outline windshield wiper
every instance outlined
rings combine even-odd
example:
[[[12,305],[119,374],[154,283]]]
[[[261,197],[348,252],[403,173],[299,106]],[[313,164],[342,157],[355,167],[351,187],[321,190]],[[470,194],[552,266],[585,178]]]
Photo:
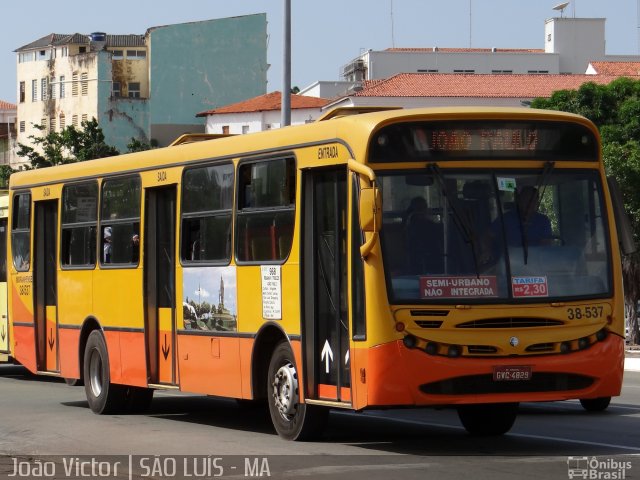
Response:
[[[471,248],[476,275],[479,279],[480,275],[480,271],[476,237],[471,220],[458,208],[457,202],[446,186],[444,177],[438,165],[434,163],[427,164],[427,169],[434,177],[438,183],[442,193],[451,209],[452,210],[454,219],[463,236],[464,241],[469,244]]]
[[[538,192],[537,199],[534,194],[529,198],[527,203],[524,207],[524,211],[520,212],[520,208],[516,207],[517,212],[520,223],[520,228],[522,241],[524,265],[528,264],[528,250],[529,244],[528,231],[529,221],[532,214],[538,211],[542,201],[543,196],[546,190],[548,176],[553,172],[555,166],[555,162],[549,161],[544,164],[543,170],[539,176],[535,187],[535,191]],[[516,197],[516,205],[519,205],[519,199]],[[536,202],[535,206],[532,202]]]

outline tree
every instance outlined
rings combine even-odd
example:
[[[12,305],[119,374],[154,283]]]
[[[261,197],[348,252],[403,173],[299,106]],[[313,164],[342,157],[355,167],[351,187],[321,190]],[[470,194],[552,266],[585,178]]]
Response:
[[[30,169],[40,168],[118,155],[119,151],[115,148],[105,143],[104,135],[95,118],[81,123],[81,130],[71,125],[59,132],[47,132],[46,126],[38,125],[33,126],[40,131],[40,135],[32,135],[28,137],[34,146],[29,146],[19,143],[17,155],[28,159],[30,164],[24,167]]]
[[[531,102],[531,107],[566,111],[583,115],[593,121],[598,127],[602,136],[604,162],[607,173],[617,179],[620,186],[626,210],[630,218],[636,243],[640,242],[640,173],[640,81],[620,77],[607,85],[600,85],[590,82],[584,84],[576,90],[566,90],[554,92],[549,99],[538,98]],[[630,339],[632,343],[640,343],[640,331],[638,327],[637,306],[640,295],[640,254],[636,253],[623,258],[623,272],[625,287],[625,309],[629,324]]]

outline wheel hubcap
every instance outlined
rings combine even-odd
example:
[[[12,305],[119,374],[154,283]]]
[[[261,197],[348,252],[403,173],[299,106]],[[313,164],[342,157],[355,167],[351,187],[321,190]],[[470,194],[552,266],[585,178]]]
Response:
[[[272,386],[273,388],[272,393],[275,405],[280,414],[288,422],[295,413],[298,402],[298,386],[297,375],[295,369],[291,363],[287,363],[279,368],[274,377]]]
[[[97,350],[93,350],[91,354],[89,366],[90,384],[92,392],[95,397],[99,397],[101,393],[103,388],[102,369],[102,361],[99,353]]]

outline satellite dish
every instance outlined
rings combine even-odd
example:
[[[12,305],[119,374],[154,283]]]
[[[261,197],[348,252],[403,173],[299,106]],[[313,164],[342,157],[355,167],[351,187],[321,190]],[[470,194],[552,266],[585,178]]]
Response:
[[[561,17],[562,18],[564,10],[570,3],[571,2],[564,2],[559,4],[553,7],[553,10],[560,11]]]

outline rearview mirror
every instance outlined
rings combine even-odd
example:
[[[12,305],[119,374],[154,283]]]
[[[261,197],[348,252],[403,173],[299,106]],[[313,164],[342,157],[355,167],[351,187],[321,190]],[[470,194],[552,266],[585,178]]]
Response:
[[[370,187],[362,188],[360,192],[359,213],[360,226],[363,231],[375,233],[379,231],[382,221],[382,211],[381,200],[378,188],[374,186]]]

